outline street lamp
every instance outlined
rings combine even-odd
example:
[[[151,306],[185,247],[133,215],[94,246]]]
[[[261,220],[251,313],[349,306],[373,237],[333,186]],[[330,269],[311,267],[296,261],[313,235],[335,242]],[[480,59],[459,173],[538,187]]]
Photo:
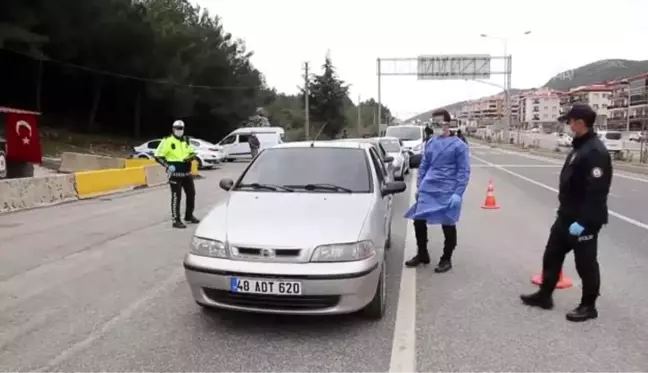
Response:
[[[505,75],[504,84],[505,88],[504,90],[506,105],[507,129],[508,131],[511,126],[512,113],[510,92],[511,88],[511,72],[510,59],[508,55],[508,38],[493,36],[483,33],[479,36],[483,38],[488,38],[492,39],[499,40],[503,43],[505,62]],[[530,30],[523,32],[523,35],[527,35],[532,34]]]

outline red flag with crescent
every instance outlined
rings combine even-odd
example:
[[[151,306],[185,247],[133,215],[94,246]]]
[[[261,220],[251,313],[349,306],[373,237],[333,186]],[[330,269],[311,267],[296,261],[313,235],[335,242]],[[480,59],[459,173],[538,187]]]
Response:
[[[12,160],[33,163],[42,163],[42,152],[39,132],[35,115],[19,113],[8,113],[6,119],[6,147],[7,152],[6,156],[8,160]]]

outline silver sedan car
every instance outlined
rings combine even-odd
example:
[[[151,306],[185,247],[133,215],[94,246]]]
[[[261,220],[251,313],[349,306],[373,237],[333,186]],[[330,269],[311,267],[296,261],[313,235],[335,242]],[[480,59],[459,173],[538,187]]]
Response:
[[[392,210],[392,195],[406,190],[406,183],[389,181],[384,165],[372,145],[365,143],[321,141],[281,144],[262,151],[237,180],[222,179],[220,187],[229,191],[228,197],[208,214],[197,227],[184,263],[186,277],[196,302],[202,306],[255,312],[316,315],[350,313],[362,310],[368,317],[381,318],[385,310],[385,251],[390,245]]]

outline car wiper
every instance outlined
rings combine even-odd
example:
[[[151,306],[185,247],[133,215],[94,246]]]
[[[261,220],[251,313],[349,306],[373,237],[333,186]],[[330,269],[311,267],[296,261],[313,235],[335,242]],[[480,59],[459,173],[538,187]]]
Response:
[[[352,193],[353,190],[333,184],[319,183],[314,184],[296,185],[287,185],[284,187],[297,188],[302,188],[308,191],[323,190],[334,191],[339,192]]]
[[[258,183],[252,183],[248,184],[239,184],[238,188],[243,188],[262,189],[274,191],[294,192],[294,190],[285,186],[275,185],[276,184]]]

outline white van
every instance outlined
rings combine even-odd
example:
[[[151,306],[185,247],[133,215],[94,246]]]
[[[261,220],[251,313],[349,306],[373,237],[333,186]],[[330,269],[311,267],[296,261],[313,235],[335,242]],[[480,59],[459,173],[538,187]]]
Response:
[[[248,141],[250,133],[255,133],[260,143],[260,151],[266,148],[282,143],[285,135],[284,129],[280,127],[242,127],[233,131],[220,141],[218,145],[222,146],[224,151],[227,156],[227,161],[231,162],[237,159],[251,159],[251,153]]]
[[[622,137],[622,133],[617,131],[599,131],[597,133],[600,139],[605,145],[609,152],[615,153],[622,152],[624,148],[623,143]]]

